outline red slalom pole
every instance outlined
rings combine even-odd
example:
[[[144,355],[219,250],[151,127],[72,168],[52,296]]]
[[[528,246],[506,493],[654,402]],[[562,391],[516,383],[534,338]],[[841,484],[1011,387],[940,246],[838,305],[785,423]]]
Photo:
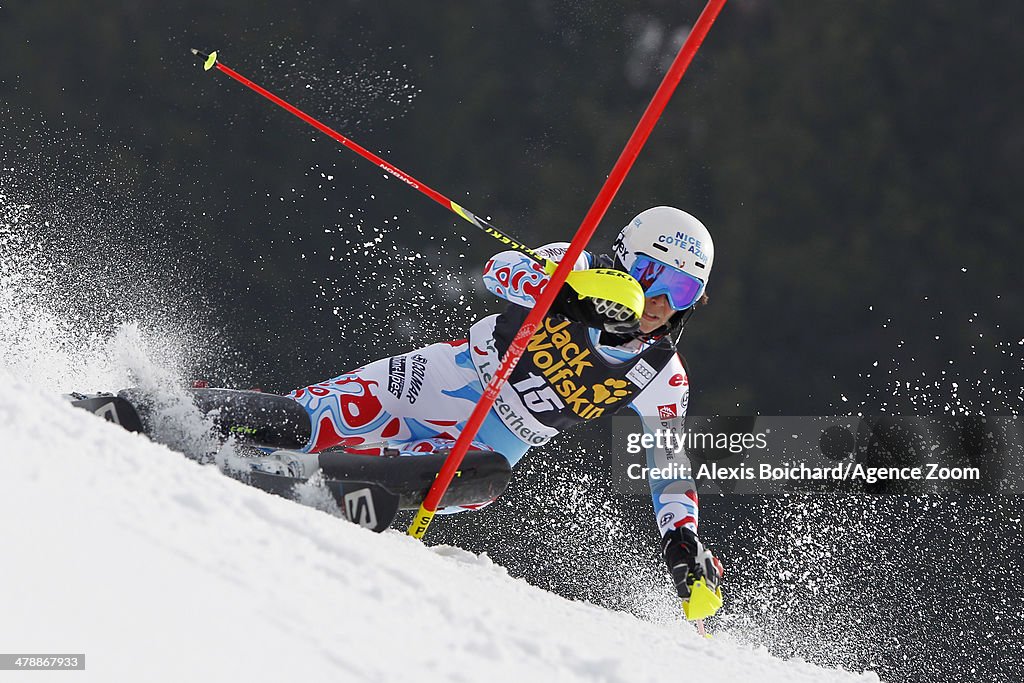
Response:
[[[683,76],[727,0],[709,0],[662,81],[572,240],[566,253],[559,263],[512,342],[452,449],[408,529],[409,535],[422,539],[438,508],[441,500],[485,418],[526,348],[528,342],[545,316],[575,263],[584,250]]]

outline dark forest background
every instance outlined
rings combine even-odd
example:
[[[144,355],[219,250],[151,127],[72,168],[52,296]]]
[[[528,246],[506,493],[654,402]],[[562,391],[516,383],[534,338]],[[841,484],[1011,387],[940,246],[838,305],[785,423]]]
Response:
[[[223,61],[530,244],[567,238],[574,232],[702,4],[659,0],[515,2],[92,2],[51,0],[0,5],[0,148],[7,191],[22,201],[60,207],[55,236],[84,241],[91,258],[67,262],[68,279],[79,283],[114,262],[159,275],[185,308],[223,336],[228,353],[204,357],[194,371],[216,383],[285,391],[416,345],[463,336],[468,323],[500,307],[478,284],[481,267],[496,245],[450,214],[221,74],[204,73],[188,48],[218,49]],[[730,1],[600,227],[593,248],[603,251],[630,217],[653,204],[672,204],[700,216],[715,237],[716,259],[708,290],[712,304],[695,316],[680,346],[691,366],[691,414],[1020,413],[1024,380],[1022,304],[1024,133],[1020,68],[1024,61],[1024,28],[1019,3],[873,2]],[[529,529],[591,536],[601,532],[551,517],[553,505],[529,515],[536,492],[514,488],[505,508],[445,527],[532,581],[579,597],[585,576],[566,589],[546,546],[495,538],[496,518]],[[939,680],[920,653],[946,663],[970,633],[929,640],[930,630],[949,621],[942,578],[900,624],[910,641],[851,651],[844,665],[872,666],[900,680]],[[704,519],[718,521],[726,554],[759,542],[758,504],[708,501]],[[1010,552],[1009,536],[932,525],[923,537],[961,534],[901,569],[920,576],[989,538],[996,553]],[[845,528],[857,539],[912,541],[914,514],[890,509],[868,512]],[[991,674],[1014,656],[998,648],[1021,635],[982,622],[1001,644],[968,645]],[[526,479],[580,475],[568,465],[545,473],[547,449],[526,464]],[[1020,522],[1016,502],[983,506],[984,519]],[[746,581],[764,567],[734,556]],[[558,450],[587,449],[587,434],[563,442]],[[874,515],[893,522],[865,533],[862,521]],[[791,529],[775,531],[768,544],[785,544]],[[121,296],[139,295],[126,281]],[[618,522],[633,525],[632,508]]]
[[[203,72],[187,48],[220,49],[221,59],[529,243],[572,235],[699,9],[698,3],[626,2],[295,3],[287,9],[275,3],[33,2],[0,8],[0,88],[7,111],[4,148],[38,151],[59,182],[90,172],[116,183],[116,196],[144,198],[151,210],[134,225],[133,240],[182,244],[212,301],[219,303],[252,368],[250,381],[284,389],[313,382],[374,357],[460,334],[474,317],[497,308],[475,280],[494,245],[448,213],[222,75]],[[988,386],[963,395],[983,369],[998,383],[1004,371],[1020,379],[1020,359],[998,345],[1021,340],[1022,203],[1016,200],[1024,157],[1018,67],[1023,61],[1019,8],[1002,2],[979,12],[964,3],[837,2],[797,3],[738,0],[729,4],[599,230],[595,249],[607,249],[617,229],[642,208],[662,203],[685,207],[708,224],[719,255],[709,288],[713,304],[698,314],[682,346],[692,369],[694,414],[813,414],[894,400],[885,387],[897,378],[928,385],[938,398],[958,374],[964,402],[985,401]],[[367,304],[380,333],[370,348],[348,332]],[[429,306],[447,280],[468,298],[454,310]],[[385,234],[365,255],[387,266],[376,270],[349,240],[367,240]]]

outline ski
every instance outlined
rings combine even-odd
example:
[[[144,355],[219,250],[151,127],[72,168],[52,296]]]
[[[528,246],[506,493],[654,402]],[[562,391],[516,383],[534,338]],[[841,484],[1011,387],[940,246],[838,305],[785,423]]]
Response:
[[[189,390],[190,397],[200,412],[209,416],[219,434],[225,439],[232,437],[239,443],[249,443],[276,449],[300,449],[309,441],[311,429],[308,416],[303,408],[289,397],[255,391],[249,391],[215,388],[194,388]],[[128,401],[137,411],[144,427],[150,422],[150,415],[155,409],[151,398],[139,389],[129,388],[119,392],[118,396]]]
[[[308,483],[314,475],[320,477],[345,519],[376,532],[389,528],[400,510],[418,510],[444,463],[448,451],[404,457],[389,448],[381,455],[368,455],[334,447],[318,454],[296,450],[308,443],[310,427],[304,408],[287,397],[251,391],[199,388],[189,391],[198,409],[211,417],[223,438],[234,437],[242,452],[229,458],[219,470],[228,476],[266,492],[300,502],[299,485]],[[503,455],[489,451],[470,451],[463,462],[441,502],[441,506],[473,506],[487,504],[503,493],[511,478],[511,467]],[[140,390],[128,389],[117,394],[68,394],[72,405],[82,408],[132,431],[147,434],[154,406]]]
[[[390,528],[400,509],[400,497],[377,482],[326,479],[322,482],[330,493],[344,518],[360,526],[378,533]],[[296,487],[301,484],[306,484],[310,480],[256,470],[247,472],[225,472],[230,476],[242,482],[271,494],[300,502]]]
[[[132,403],[122,397],[107,393],[89,394],[71,393],[64,396],[74,406],[86,410],[108,421],[119,425],[128,431],[138,433],[144,433],[143,423],[138,413]]]
[[[298,501],[300,497],[297,487],[308,483],[317,472],[344,516],[353,522],[378,532],[388,528],[399,511],[418,509],[447,457],[447,452],[411,456],[355,454],[338,449],[326,451],[316,456],[318,466],[310,473],[308,462],[311,454],[281,451],[258,457],[240,459],[246,466],[227,470],[226,474],[247,484],[273,494]],[[443,506],[474,506],[489,503],[503,493],[511,479],[511,467],[503,455],[490,451],[470,451],[465,459],[454,481],[442,501]]]

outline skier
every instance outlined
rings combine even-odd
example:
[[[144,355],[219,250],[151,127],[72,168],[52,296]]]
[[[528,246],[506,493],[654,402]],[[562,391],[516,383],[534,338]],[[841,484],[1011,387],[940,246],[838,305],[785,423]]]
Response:
[[[704,224],[683,210],[661,206],[641,212],[618,234],[611,257],[584,253],[574,265],[574,271],[609,267],[632,275],[644,290],[644,310],[639,318],[612,301],[578,296],[570,279],[521,358],[475,438],[474,448],[499,452],[514,466],[530,447],[541,445],[570,426],[629,408],[641,416],[645,431],[652,432],[684,417],[688,399],[688,377],[674,344],[694,309],[706,301],[705,288],[713,261],[713,242]],[[485,317],[471,326],[467,339],[441,343],[377,361],[324,382],[295,390],[288,396],[306,408],[313,432],[302,451],[313,454],[338,445],[363,454],[382,453],[384,443],[407,456],[450,448],[549,276],[545,268],[518,251],[505,251],[494,256],[485,266],[483,279],[487,289],[510,303],[504,313]],[[689,599],[694,582],[701,579],[714,592],[722,576],[721,564],[698,540],[698,500],[692,480],[650,480],[656,520],[662,535],[662,550],[680,598]],[[663,468],[678,458],[667,449],[653,448],[647,452],[648,466]],[[540,256],[557,262],[566,253],[567,243],[553,243],[536,250]]]
[[[500,465],[506,475],[531,447],[541,445],[572,425],[630,409],[640,416],[645,432],[679,427],[688,403],[688,376],[675,345],[689,316],[707,300],[705,289],[715,256],[711,235],[700,221],[682,210],[661,206],[641,212],[618,234],[611,257],[582,253],[551,309],[535,333],[475,437],[472,447]],[[420,456],[450,449],[553,270],[518,251],[505,251],[488,260],[482,276],[487,289],[510,303],[504,313],[488,316],[471,325],[467,339],[439,343],[376,361],[332,379],[293,391],[286,397],[218,389],[196,389],[191,396],[201,411],[214,415],[219,429],[259,448],[267,457],[243,458],[240,467],[268,480],[306,479],[319,469],[327,472],[329,459],[350,469],[394,465],[396,460],[352,458],[350,454]],[[692,479],[648,479],[664,557],[688,618],[698,619],[719,609],[722,565],[698,538],[698,499]],[[76,404],[103,415],[112,408],[107,402],[127,399],[146,416],[145,397],[126,389],[119,397],[85,398]],[[656,446],[647,450],[648,468],[679,472],[686,464],[669,448]],[[550,264],[567,253],[567,243],[552,243],[535,251]],[[601,297],[582,285],[590,274],[604,283]],[[385,518],[367,526],[384,529],[391,521]]]

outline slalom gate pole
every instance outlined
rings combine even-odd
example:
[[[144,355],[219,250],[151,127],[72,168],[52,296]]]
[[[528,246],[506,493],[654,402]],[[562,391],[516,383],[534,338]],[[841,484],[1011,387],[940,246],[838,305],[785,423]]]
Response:
[[[409,175],[387,161],[272,93],[220,62],[216,51],[206,54],[193,48],[191,53],[204,60],[204,70],[215,68],[269,100],[366,159],[412,188],[421,192],[500,242],[508,249],[522,253],[552,271],[553,265],[519,241],[510,237],[491,224],[430,187]]]
[[[572,240],[566,252],[540,294],[522,326],[513,339],[500,364],[458,438],[408,529],[409,535],[422,539],[436,513],[442,498],[485,418],[524,351],[528,342],[540,324],[596,229],[692,60],[727,0],[709,0],[662,81]]]

